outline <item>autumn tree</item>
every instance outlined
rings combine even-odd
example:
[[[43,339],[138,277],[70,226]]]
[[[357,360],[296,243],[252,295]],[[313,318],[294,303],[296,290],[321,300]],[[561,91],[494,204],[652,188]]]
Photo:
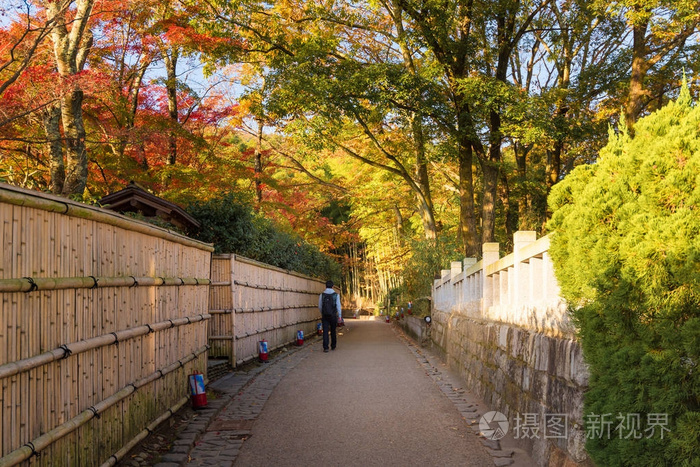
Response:
[[[2,96],[9,87],[14,84],[29,65],[40,45],[51,32],[54,22],[53,18],[44,21],[32,14],[32,8],[30,2],[19,2],[15,5],[0,7],[0,13],[7,15],[13,13],[19,16],[18,21],[11,23],[9,29],[2,32],[2,44],[0,66],[0,96]],[[0,127],[9,123],[7,116],[0,123]]]
[[[380,84],[361,90],[371,79],[362,77],[368,70],[364,63],[376,61],[386,47],[395,40],[391,36],[382,43],[377,35],[387,35],[386,29],[391,27],[391,18],[385,14],[380,23],[388,28],[377,28],[377,16],[371,12],[362,17],[350,11],[316,11],[314,5],[308,5],[308,10],[301,4],[292,10],[287,3],[272,4],[267,12],[263,6],[250,5],[230,7],[226,4],[218,5],[210,2],[218,22],[208,28],[213,34],[232,35],[239,39],[240,46],[219,59],[264,62],[270,71],[264,85],[269,89],[268,114],[286,118],[297,117],[306,122],[306,131],[321,132],[329,145],[341,148],[351,157],[361,159],[377,168],[390,171],[403,178],[416,194],[426,236],[435,237],[436,230],[427,174],[427,163],[419,152],[416,173],[408,169],[381,134],[388,135],[378,115],[387,112],[387,97],[389,90],[382,90]],[[369,156],[334,137],[328,124],[338,129],[349,122],[355,122],[357,135],[365,139],[364,146],[374,147],[375,155]],[[366,47],[355,51],[342,49],[335,37],[347,37],[349,43],[366,42]],[[390,64],[386,61],[377,65],[371,73],[388,75],[392,73]],[[314,27],[303,30],[298,28],[301,23],[313,23]],[[398,49],[392,57],[402,60]],[[350,85],[357,86],[357,92],[347,90]],[[410,145],[420,152],[425,150],[420,146]],[[303,118],[306,113],[311,119]],[[270,14],[276,20],[270,21]]]
[[[127,177],[132,176],[136,167],[130,168],[129,159],[143,171],[147,171],[149,167],[148,159],[145,154],[138,116],[140,104],[144,111],[142,95],[148,70],[158,62],[159,54],[153,35],[150,29],[153,25],[152,11],[148,2],[140,2],[136,4],[129,2],[112,2],[109,13],[101,15],[99,39],[94,44],[89,65],[94,74],[102,76],[106,86],[101,93],[94,93],[89,97],[87,114],[89,121],[99,132],[104,143],[105,152],[97,148],[93,160],[99,167],[101,181],[111,188],[115,188],[107,175],[105,166],[113,167]]]
[[[57,71],[65,90],[60,106],[62,133],[56,123],[57,110],[51,110],[46,127],[50,140],[63,141],[66,162],[64,167],[63,153],[58,153],[58,145],[53,145],[51,155],[52,191],[66,195],[72,194],[81,195],[87,183],[87,158],[82,104],[84,95],[78,75],[83,69],[94,38],[89,27],[95,0],[78,0],[72,9],[73,0],[54,1],[44,3],[46,18],[54,23],[51,34]]]

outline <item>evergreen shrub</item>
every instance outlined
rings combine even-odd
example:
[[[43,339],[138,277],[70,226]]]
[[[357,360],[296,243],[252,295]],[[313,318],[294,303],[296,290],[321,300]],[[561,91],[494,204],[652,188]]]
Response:
[[[322,253],[317,247],[306,242],[298,236],[286,232],[278,228],[268,219],[256,214],[251,206],[236,193],[228,193],[210,200],[192,203],[187,210],[201,225],[200,229],[188,233],[194,238],[214,245],[215,253],[233,253],[274,266],[325,280],[329,278],[340,284],[340,265],[330,257]]]
[[[603,466],[700,466],[700,272],[700,108],[693,106],[688,92],[684,89],[679,99],[635,124],[635,136],[611,133],[609,143],[601,152],[597,163],[578,167],[552,190],[549,201],[554,214],[548,226],[553,231],[550,252],[562,293],[572,307],[590,376],[584,403],[587,450],[596,464]]]

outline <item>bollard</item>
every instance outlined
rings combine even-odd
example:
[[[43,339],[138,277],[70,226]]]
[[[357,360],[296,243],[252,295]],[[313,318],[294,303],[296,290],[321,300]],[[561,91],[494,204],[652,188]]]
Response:
[[[262,362],[267,362],[268,360],[268,345],[267,341],[263,339],[263,340],[259,341],[259,360]]]
[[[304,342],[304,335],[302,330],[298,330],[297,332],[297,336],[296,341],[297,346],[302,346]]]
[[[192,406],[194,409],[203,408],[207,406],[207,400],[205,387],[204,382],[204,375],[198,372],[194,372],[196,373],[189,375],[189,383],[191,392],[192,402]]]

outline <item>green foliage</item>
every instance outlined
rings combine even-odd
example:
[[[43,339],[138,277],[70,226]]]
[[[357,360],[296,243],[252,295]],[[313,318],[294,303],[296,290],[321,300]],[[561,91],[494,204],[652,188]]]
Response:
[[[611,431],[611,437],[588,437],[587,450],[598,465],[697,465],[700,458],[700,259],[700,120],[700,108],[691,106],[689,94],[684,90],[679,99],[637,123],[633,140],[626,134],[611,134],[609,144],[602,150],[597,164],[578,167],[553,190],[549,199],[554,214],[548,226],[554,231],[550,250],[563,296],[572,303],[581,341],[591,374],[589,389],[585,397],[585,414],[611,414],[616,428],[618,415],[640,414],[642,439],[626,439],[621,430]],[[668,415],[667,430],[662,438],[657,427],[655,435],[649,438],[644,430],[649,429],[648,417],[655,414]]]
[[[412,300],[415,304],[422,298],[431,297],[431,291],[434,280],[446,264],[460,259],[459,247],[454,236],[442,235],[436,241],[426,240],[413,241],[410,247],[412,254],[405,267],[402,275],[404,279],[404,291],[406,300]]]
[[[145,216],[140,212],[124,212],[123,215],[140,221],[145,222],[164,229],[180,234],[185,234],[182,229],[167,221],[161,218],[157,217],[149,217]]]
[[[344,204],[336,200],[332,200],[325,208],[321,209],[320,214],[324,217],[328,218],[333,224],[341,224],[350,221],[351,208],[346,204]]]
[[[218,198],[202,202],[195,202],[188,208],[188,212],[201,223],[201,228],[195,232],[190,232],[191,236],[205,242],[214,243],[215,253],[235,253],[274,266],[323,279],[331,279],[340,284],[340,266],[316,247],[305,242],[298,236],[285,232],[275,226],[270,220],[255,214],[252,208],[239,194],[227,193]]]
[[[248,248],[254,238],[252,226],[253,218],[253,211],[236,193],[227,193],[222,196],[208,201],[197,201],[188,207],[187,211],[200,222],[201,226],[200,230],[195,232],[189,232],[191,236],[205,242],[214,244],[216,253],[240,253]]]

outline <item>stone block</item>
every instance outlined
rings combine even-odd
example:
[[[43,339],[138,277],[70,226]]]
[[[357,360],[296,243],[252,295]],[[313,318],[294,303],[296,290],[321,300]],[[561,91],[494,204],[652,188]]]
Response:
[[[546,404],[546,400],[548,379],[549,379],[546,373],[537,371],[533,374],[532,383],[532,388],[530,392],[532,398],[545,404]]]
[[[508,342],[509,326],[498,326],[498,347],[506,352],[508,349]]]
[[[570,356],[567,379],[579,387],[584,388],[588,387],[589,370],[587,365],[584,360],[582,348],[578,342],[574,342],[570,350]]]
[[[163,462],[168,462],[181,463],[187,460],[188,456],[188,454],[180,453],[166,453],[162,458]]]
[[[533,352],[535,360],[534,369],[541,372],[548,372],[550,367],[549,356],[550,348],[547,337],[542,335],[535,335],[534,341]]]
[[[506,364],[505,373],[508,379],[516,382],[519,384],[521,384],[523,376],[524,366],[520,361],[515,359],[511,357],[507,360]]]
[[[531,368],[527,366],[523,366],[521,382],[521,387],[522,391],[527,393],[531,391],[531,386],[532,372]]]
[[[526,343],[523,338],[529,334],[525,331],[519,328],[511,327],[509,330],[509,354],[512,358],[517,359],[522,359],[524,348]]]
[[[511,458],[494,458],[493,461],[494,461],[494,465],[498,467],[505,467],[510,465],[514,463],[514,460]]]

